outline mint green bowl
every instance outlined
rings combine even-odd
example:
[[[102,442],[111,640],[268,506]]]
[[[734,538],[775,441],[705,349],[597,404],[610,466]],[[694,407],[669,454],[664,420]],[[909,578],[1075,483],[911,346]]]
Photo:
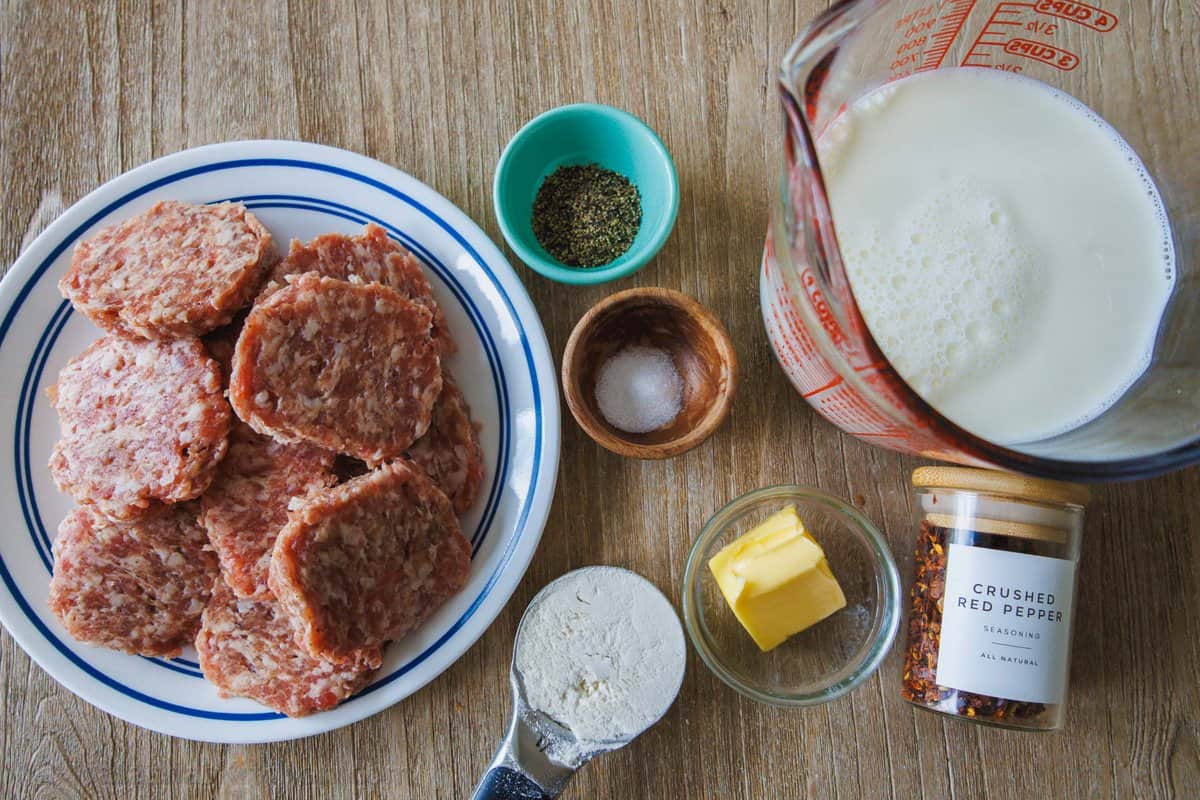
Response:
[[[621,110],[600,104],[577,104],[557,107],[536,117],[519,130],[506,147],[498,163],[492,190],[495,210],[504,238],[522,261],[543,276],[567,284],[584,285],[599,284],[627,276],[644,266],[663,246],[675,222],[679,201],[678,181],[673,160],[659,137],[641,119]],[[643,221],[629,250],[613,262],[597,267],[570,267],[553,258],[537,241],[531,225],[532,206],[541,183],[561,165],[597,164],[626,176],[640,191]]]

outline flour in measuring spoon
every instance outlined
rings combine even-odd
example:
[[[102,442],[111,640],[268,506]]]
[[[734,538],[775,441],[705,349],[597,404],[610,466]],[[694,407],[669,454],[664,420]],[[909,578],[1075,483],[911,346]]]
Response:
[[[604,743],[628,739],[655,722],[673,702],[682,681],[686,659],[683,631],[671,604],[649,581],[627,570],[597,566],[566,574],[539,594],[527,612],[516,644],[515,665],[521,674],[528,705],[568,728],[579,741],[549,755],[565,763]]]
[[[1104,412],[1148,366],[1160,318],[1175,282],[1175,255],[1163,202],[1140,159],[1112,127],[1076,100],[1037,81],[990,70],[961,68],[924,72],[870,92],[852,105],[819,140],[818,148],[841,250],[857,303],[877,343],[907,382],[944,416],[981,437],[1003,444],[1030,442],[1070,430]]]

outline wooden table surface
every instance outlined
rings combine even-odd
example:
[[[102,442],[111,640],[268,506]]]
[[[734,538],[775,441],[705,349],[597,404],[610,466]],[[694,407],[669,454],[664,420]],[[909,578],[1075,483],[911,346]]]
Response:
[[[466,797],[492,753],[509,715],[507,669],[516,621],[533,592],[568,569],[594,564],[624,565],[646,575],[677,601],[688,546],[707,517],[729,499],[758,486],[787,481],[818,486],[857,505],[886,531],[905,575],[912,569],[909,473],[916,461],[866,446],[819,419],[789,387],[771,355],[757,311],[757,272],[778,147],[773,69],[803,23],[828,5],[820,0],[785,2],[579,2],[480,0],[399,3],[29,2],[0,1],[0,185],[0,262],[8,264],[57,213],[105,180],[157,156],[210,142],[262,137],[299,139],[344,147],[398,166],[447,195],[501,241],[489,198],[493,168],[504,144],[522,123],[549,107],[580,100],[614,104],[647,119],[674,153],[683,189],[677,227],[658,259],[634,277],[602,288],[573,288],[548,282],[514,262],[540,312],[556,359],[577,317],[607,293],[636,284],[679,288],[714,309],[734,335],[743,370],[739,397],[724,428],[702,448],[663,464],[623,460],[597,448],[565,413],[559,489],[541,545],[523,582],[493,626],[456,664],[418,694],[367,721],[316,738],[266,746],[216,746],[167,738],[121,722],[75,698],[30,661],[7,634],[0,635],[0,797],[289,798]],[[663,722],[629,747],[586,767],[566,793],[573,798],[1014,797],[1053,798],[1195,797],[1200,791],[1200,500],[1200,471],[1101,489],[1090,512],[1081,570],[1068,728],[1055,736],[1000,732],[915,711],[899,699],[900,648],[854,695],[824,707],[789,712],[754,704],[721,685],[692,653],[680,698]]]

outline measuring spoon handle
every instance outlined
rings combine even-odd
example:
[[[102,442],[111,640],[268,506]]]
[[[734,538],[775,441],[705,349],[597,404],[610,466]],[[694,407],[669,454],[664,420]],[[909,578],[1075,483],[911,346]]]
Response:
[[[515,675],[511,680],[513,691],[513,714],[505,737],[472,796],[472,800],[552,800],[557,797],[574,772],[574,768],[555,762],[546,754],[544,736],[535,731],[528,720],[529,712],[525,704]]]
[[[497,766],[487,772],[472,796],[472,800],[551,800],[556,796],[545,793],[540,786],[523,773],[506,766]]]

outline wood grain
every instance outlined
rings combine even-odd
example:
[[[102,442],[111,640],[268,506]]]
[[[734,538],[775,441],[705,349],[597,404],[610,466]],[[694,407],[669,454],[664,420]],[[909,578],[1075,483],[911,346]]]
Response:
[[[483,638],[452,668],[406,703],[349,728],[299,742],[256,747],[203,745],[157,736],[121,722],[79,701],[34,665],[5,633],[0,636],[0,798],[284,798],[467,797],[501,734],[508,714],[507,666],[517,618],[535,590],[568,569],[590,564],[621,564],[645,574],[677,601],[687,549],[705,519],[731,497],[761,485],[787,481],[815,485],[851,501],[882,526],[907,574],[912,534],[909,474],[915,461],[866,446],[817,419],[787,384],[771,356],[757,311],[757,271],[778,144],[772,71],[802,23],[825,8],[826,2],[463,0],[455,2],[39,2],[0,0],[0,186],[0,263],[7,264],[56,213],[102,182],[155,156],[206,143],[246,137],[298,138],[349,148],[396,165],[445,193],[500,240],[490,204],[490,177],[504,143],[523,122],[549,107],[573,101],[608,102],[641,116],[662,135],[680,171],[682,198],[677,228],[657,260],[633,278],[606,287],[574,288],[548,282],[518,265],[558,356],[575,321],[597,300],[620,287],[658,285],[680,289],[711,307],[733,334],[741,366],[739,397],[724,427],[699,449],[665,462],[626,461],[595,446],[565,415],[560,486],[542,545],[510,604]],[[1200,538],[1200,472],[1194,469],[1156,480],[1101,489],[1091,512],[1083,556],[1068,729],[1048,737],[999,732],[914,711],[898,698],[899,651],[852,697],[808,711],[784,711],[752,704],[721,685],[692,654],[680,700],[661,724],[629,747],[586,767],[567,792],[574,798],[1024,797],[1057,798],[1195,797],[1200,791]],[[1161,75],[1180,75],[1179,53],[1152,51]],[[1183,14],[1188,0],[1148,0],[1162,19]]]

